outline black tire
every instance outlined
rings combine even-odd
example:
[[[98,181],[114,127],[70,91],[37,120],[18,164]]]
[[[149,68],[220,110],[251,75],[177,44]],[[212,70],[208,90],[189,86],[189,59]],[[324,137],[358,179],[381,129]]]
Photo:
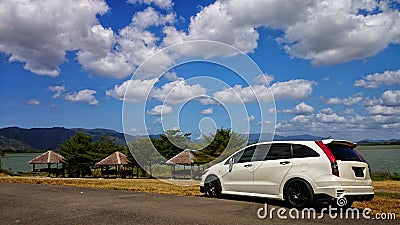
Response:
[[[204,185],[205,190],[205,194],[207,197],[216,198],[220,197],[221,195],[221,186],[218,178],[214,176],[211,176],[207,178]]]
[[[311,186],[305,181],[301,179],[292,179],[286,183],[284,191],[285,196],[285,200],[292,206],[296,208],[303,208],[312,205],[314,202],[314,194]]]

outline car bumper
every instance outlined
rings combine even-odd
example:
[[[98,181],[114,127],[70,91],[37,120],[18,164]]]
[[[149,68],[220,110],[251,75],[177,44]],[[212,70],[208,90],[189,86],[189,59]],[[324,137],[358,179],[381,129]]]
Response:
[[[371,186],[329,186],[327,187],[320,187],[315,190],[316,195],[317,194],[326,194],[332,197],[332,198],[336,198],[345,197],[354,201],[369,201],[373,199],[374,195],[374,188]]]

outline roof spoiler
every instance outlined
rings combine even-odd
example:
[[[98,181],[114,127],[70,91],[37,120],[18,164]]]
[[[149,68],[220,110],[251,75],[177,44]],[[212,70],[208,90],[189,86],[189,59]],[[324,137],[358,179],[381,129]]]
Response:
[[[353,148],[354,148],[358,145],[355,143],[350,141],[344,140],[327,139],[323,140],[322,139],[322,143],[326,145],[327,144],[338,144],[347,146]]]

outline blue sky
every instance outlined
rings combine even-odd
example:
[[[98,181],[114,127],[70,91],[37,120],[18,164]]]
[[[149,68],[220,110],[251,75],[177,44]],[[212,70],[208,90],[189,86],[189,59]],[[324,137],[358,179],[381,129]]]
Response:
[[[248,132],[273,131],[280,135],[308,134],[354,140],[400,138],[400,1],[304,1],[256,0],[247,2],[238,0],[214,1],[131,0],[127,1],[99,1],[79,0],[72,2],[46,0],[40,1],[0,1],[0,97],[0,127],[16,126],[25,127],[62,127],[105,128],[133,134],[161,133],[164,128],[181,128],[184,132],[209,133],[216,127],[230,127],[235,123],[234,129],[244,133]],[[205,61],[218,57],[232,61],[236,56],[229,56],[216,47],[191,48],[184,44],[194,40],[208,40],[221,42],[238,49],[255,62],[261,73],[236,74],[230,70],[212,63],[200,62],[177,65],[178,58],[200,54]],[[132,76],[140,65],[152,55],[171,45],[183,43],[185,50],[177,57],[169,55],[153,59],[151,69],[142,76]],[[133,121],[123,125],[123,98],[127,88],[130,95],[125,104],[133,106],[126,112]],[[274,95],[276,110],[270,101],[262,100],[265,93]],[[250,86],[261,101],[256,102],[248,98]],[[244,100],[240,107],[235,103],[232,90]],[[201,96],[209,96],[220,103],[202,101]],[[141,96],[147,91],[152,91],[151,96]],[[145,118],[145,125],[139,121],[134,118]],[[180,124],[172,123],[168,117],[174,118]]]

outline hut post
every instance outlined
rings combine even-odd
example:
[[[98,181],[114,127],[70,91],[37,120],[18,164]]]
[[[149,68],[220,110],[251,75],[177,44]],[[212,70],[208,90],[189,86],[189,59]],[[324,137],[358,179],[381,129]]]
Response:
[[[173,179],[173,165],[171,165],[171,179]]]
[[[191,164],[191,179],[193,179],[193,164]]]
[[[35,164],[33,162],[32,166],[33,164],[32,176],[36,175],[35,174]]]
[[[51,177],[50,172],[51,167],[51,163],[48,163],[48,177]]]
[[[57,163],[57,169],[56,176],[58,179],[59,173],[59,163]]]
[[[106,166],[107,176],[108,179],[109,177],[109,166]]]
[[[184,174],[183,178],[185,179],[186,177],[185,172],[186,174],[185,170],[186,172],[186,166],[185,168],[186,165],[184,163]]]
[[[65,163],[62,163],[62,177],[65,178]]]

